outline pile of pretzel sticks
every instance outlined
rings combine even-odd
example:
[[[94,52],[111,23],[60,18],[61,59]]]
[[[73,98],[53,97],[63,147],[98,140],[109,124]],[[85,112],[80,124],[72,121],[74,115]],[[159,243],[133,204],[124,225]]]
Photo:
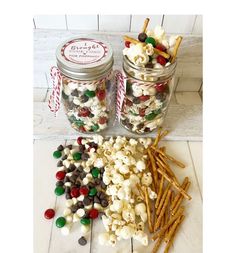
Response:
[[[175,174],[169,165],[172,163],[183,169],[185,165],[166,153],[166,147],[159,147],[159,142],[168,132],[167,130],[163,131],[159,128],[157,136],[153,144],[147,149],[148,161],[147,166],[153,177],[153,182],[151,186],[152,190],[157,193],[157,197],[155,203],[149,198],[147,188],[139,189],[146,203],[148,219],[148,226],[150,233],[153,233],[152,240],[156,242],[151,253],[156,253],[164,241],[165,243],[165,248],[164,253],[167,253],[172,245],[176,234],[185,217],[184,212],[184,207],[182,203],[184,199],[191,200],[191,198],[187,192],[190,185],[189,177],[185,177],[181,185]]]

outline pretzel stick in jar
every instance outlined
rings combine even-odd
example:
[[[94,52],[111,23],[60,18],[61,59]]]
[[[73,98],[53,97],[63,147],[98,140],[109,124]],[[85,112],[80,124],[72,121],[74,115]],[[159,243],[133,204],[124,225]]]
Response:
[[[162,129],[160,126],[157,131],[157,135],[154,141],[153,146],[156,147],[158,146],[159,139],[161,134]]]
[[[182,36],[179,36],[176,40],[176,41],[173,52],[171,60],[171,63],[174,63],[175,60],[177,55],[178,50],[182,40]]]
[[[143,27],[141,32],[144,33],[146,33],[146,31],[148,24],[150,20],[149,18],[146,18],[144,22]]]

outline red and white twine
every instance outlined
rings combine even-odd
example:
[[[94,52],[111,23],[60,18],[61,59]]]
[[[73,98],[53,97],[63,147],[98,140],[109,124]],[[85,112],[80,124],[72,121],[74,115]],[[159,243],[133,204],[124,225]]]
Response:
[[[50,96],[48,103],[48,107],[49,107],[51,112],[54,112],[54,115],[57,116],[57,113],[60,107],[61,93],[61,84],[62,78],[59,70],[57,67],[53,66],[51,69],[50,73],[52,80],[53,84],[53,88],[52,93]]]

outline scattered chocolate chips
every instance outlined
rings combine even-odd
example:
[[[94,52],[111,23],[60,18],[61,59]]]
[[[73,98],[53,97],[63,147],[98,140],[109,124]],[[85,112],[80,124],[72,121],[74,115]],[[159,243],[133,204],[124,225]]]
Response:
[[[56,184],[56,186],[63,186],[64,185],[63,181],[57,181]]]
[[[148,62],[145,66],[147,68],[153,68],[153,66],[154,66],[152,62]]]
[[[90,189],[95,187],[95,184],[91,182],[90,181],[87,185],[88,188]]]
[[[71,209],[72,213],[75,213],[78,209],[79,208],[77,204],[73,205],[72,204]]]
[[[71,150],[72,149],[72,145],[71,144],[66,147],[69,148]]]
[[[100,204],[100,200],[96,195],[94,198],[94,203],[96,203]]]
[[[90,157],[88,153],[83,153],[81,157],[82,160],[87,161],[89,158]]]
[[[90,98],[84,95],[83,94],[80,98],[80,101],[83,103],[87,102],[89,99]]]
[[[103,180],[101,183],[101,187],[102,189],[106,189],[108,187],[104,184]]]
[[[79,175],[81,180],[83,180],[86,176],[86,174],[83,170],[83,173],[82,171],[80,175]]]
[[[101,200],[101,206],[105,208],[109,205],[108,201],[106,199],[102,199],[104,200]]]
[[[57,164],[57,167],[62,167],[63,165],[63,163],[60,159]]]
[[[98,148],[98,144],[94,142],[90,142],[89,145],[92,149],[93,148],[97,149]]]
[[[83,246],[87,244],[87,242],[86,238],[82,236],[83,237],[79,238],[78,243]]]
[[[90,205],[91,203],[92,202],[88,196],[85,196],[83,200],[83,204],[86,206]]]
[[[76,89],[72,91],[71,94],[73,96],[78,97],[78,93],[79,94],[77,89]]]
[[[76,180],[77,180],[77,176],[73,174],[69,179],[71,183],[75,184]]]
[[[66,193],[65,196],[66,199],[72,199],[71,195],[69,194],[71,193]]]
[[[78,152],[82,153],[86,150],[85,145],[79,145],[78,150]]]
[[[66,186],[65,189],[65,193],[70,193],[70,187]]]
[[[57,148],[58,151],[63,151],[64,149],[63,145],[59,145]]]
[[[69,168],[71,172],[75,170],[76,168],[77,167],[73,164],[71,164],[70,163]]]
[[[78,201],[77,204],[78,208],[84,208],[84,205],[82,201]]]
[[[83,172],[83,167],[81,165],[76,169],[79,173]]]
[[[145,41],[147,38],[147,34],[143,32],[138,35],[138,40],[142,42],[146,42]]]
[[[64,180],[62,181],[65,183],[70,181],[68,176],[65,176]]]
[[[100,178],[96,178],[94,181],[96,185],[100,185],[101,183],[101,179]]]
[[[61,160],[65,160],[69,157],[66,155],[65,155],[61,158]]]
[[[138,97],[134,97],[132,102],[135,104],[140,104],[141,101],[140,100]]]

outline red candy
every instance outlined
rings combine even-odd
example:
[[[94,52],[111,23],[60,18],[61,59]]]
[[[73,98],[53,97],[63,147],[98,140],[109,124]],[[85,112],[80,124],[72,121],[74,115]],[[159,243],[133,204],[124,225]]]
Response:
[[[80,132],[86,132],[86,130],[84,126],[80,126],[79,129]]]
[[[159,55],[158,55],[156,59],[158,63],[162,64],[161,65],[165,66],[166,62],[166,60],[163,56]]]
[[[89,217],[92,219],[96,219],[98,217],[99,213],[97,209],[91,209],[89,212]]]
[[[145,115],[145,109],[141,108],[143,109],[139,109],[139,115],[142,117],[146,116]]]
[[[133,105],[132,101],[131,101],[128,99],[126,99],[126,105],[128,106],[132,106]]]
[[[90,112],[88,108],[84,107],[80,109],[79,112],[79,116],[84,117],[88,117],[90,114]]]
[[[80,146],[82,143],[83,138],[81,137],[79,137],[77,138],[77,142]]]
[[[88,195],[89,191],[87,187],[84,186],[80,188],[79,191],[80,194],[86,196]]]
[[[55,215],[55,211],[52,209],[47,209],[44,213],[44,217],[47,219],[52,219]]]
[[[156,90],[161,93],[162,92],[164,92],[165,88],[166,87],[164,83],[157,83],[156,86]]]
[[[129,41],[125,41],[125,45],[128,49],[130,46],[131,42]]]
[[[72,197],[76,198],[79,197],[80,193],[80,192],[79,188],[74,187],[72,188],[70,193]]]
[[[63,180],[65,177],[66,173],[63,171],[58,171],[56,174],[56,178],[59,180]]]
[[[96,93],[97,98],[101,101],[105,99],[106,95],[105,90],[98,90]]]
[[[105,117],[100,117],[99,120],[99,124],[105,124],[107,122],[107,118]]]
[[[143,95],[139,97],[140,101],[146,101],[151,97],[148,95]]]
[[[163,45],[159,43],[156,45],[156,49],[157,49],[164,52],[166,51],[166,47]]]

